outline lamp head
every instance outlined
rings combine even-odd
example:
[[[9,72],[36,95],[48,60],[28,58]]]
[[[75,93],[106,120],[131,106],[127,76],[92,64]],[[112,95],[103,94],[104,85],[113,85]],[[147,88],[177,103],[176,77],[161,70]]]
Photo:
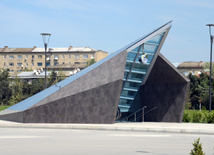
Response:
[[[39,34],[42,35],[44,44],[48,44],[51,34],[49,33],[43,33]]]
[[[39,35],[46,36],[50,36],[52,34],[48,33],[42,33]]]
[[[205,26],[214,26],[214,24],[208,24]]]

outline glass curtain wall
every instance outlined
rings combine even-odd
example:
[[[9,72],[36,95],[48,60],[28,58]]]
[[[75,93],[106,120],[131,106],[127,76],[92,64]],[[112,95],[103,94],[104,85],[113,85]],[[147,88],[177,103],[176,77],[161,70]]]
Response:
[[[134,49],[128,53],[127,54],[126,65],[124,75],[124,80],[120,97],[119,106],[121,110],[121,112],[128,112],[129,109],[133,101],[144,78],[156,52],[163,36],[165,34],[163,33],[161,34],[156,36],[150,40]],[[147,59],[148,59],[147,63],[144,64],[140,63],[138,57],[144,53],[146,53],[148,57]]]

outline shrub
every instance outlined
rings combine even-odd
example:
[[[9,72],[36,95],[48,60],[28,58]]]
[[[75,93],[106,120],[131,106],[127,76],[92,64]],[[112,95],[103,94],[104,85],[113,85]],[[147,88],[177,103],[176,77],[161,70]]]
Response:
[[[205,155],[205,154],[202,149],[202,143],[199,144],[200,138],[198,138],[198,139],[193,142],[195,143],[192,143],[194,147],[192,151],[191,149],[190,155]]]
[[[205,113],[202,113],[202,123],[207,123],[207,119]]]
[[[204,106],[203,105],[202,110],[206,110],[206,107]]]
[[[183,118],[183,122],[190,122],[190,118],[191,119],[188,113],[184,112]]]
[[[207,123],[214,123],[214,113],[205,113],[205,118],[206,116]]]
[[[201,121],[202,117],[202,113],[200,112],[194,112],[193,115],[193,122],[198,123]]]

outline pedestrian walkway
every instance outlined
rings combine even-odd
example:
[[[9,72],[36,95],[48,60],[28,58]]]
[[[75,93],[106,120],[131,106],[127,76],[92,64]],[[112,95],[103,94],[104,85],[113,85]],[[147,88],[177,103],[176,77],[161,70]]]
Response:
[[[174,133],[178,133],[199,134],[207,134],[214,135],[214,124],[191,123],[171,123],[153,122],[133,123],[125,123],[105,124],[68,124],[42,123],[19,123],[7,121],[4,121],[0,120],[0,128],[29,128],[58,129],[68,129],[89,130],[103,130],[118,131],[122,131],[143,132],[157,132]]]

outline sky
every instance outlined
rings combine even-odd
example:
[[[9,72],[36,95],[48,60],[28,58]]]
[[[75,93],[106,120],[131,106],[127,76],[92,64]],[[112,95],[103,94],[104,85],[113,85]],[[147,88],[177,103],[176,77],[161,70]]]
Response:
[[[159,27],[172,20],[172,27],[160,52],[172,63],[178,62],[193,61],[210,61],[210,38],[209,29],[205,24],[214,24],[214,0],[124,0],[0,0],[0,48],[7,46],[10,48],[30,48],[34,46],[40,47],[44,47],[43,41],[40,33],[51,33],[51,37],[49,42],[48,47],[67,47],[71,46],[76,47],[89,47],[105,51],[110,54],[114,52]],[[214,26],[211,33],[214,35]]]

